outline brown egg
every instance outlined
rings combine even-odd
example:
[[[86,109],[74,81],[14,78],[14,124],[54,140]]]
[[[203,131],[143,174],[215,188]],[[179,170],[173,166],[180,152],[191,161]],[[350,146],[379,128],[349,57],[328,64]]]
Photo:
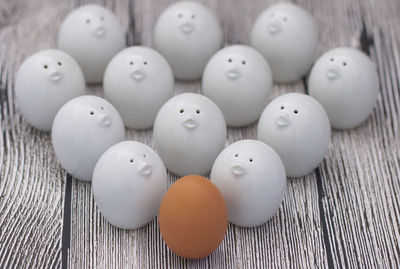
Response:
[[[222,241],[226,233],[228,221],[227,207],[222,195],[213,183],[204,177],[196,175],[189,175],[181,178],[174,183],[167,192],[164,197],[161,204],[159,214],[159,225],[162,236],[168,247],[177,254],[183,257],[192,259],[204,257],[213,252],[219,245]]]

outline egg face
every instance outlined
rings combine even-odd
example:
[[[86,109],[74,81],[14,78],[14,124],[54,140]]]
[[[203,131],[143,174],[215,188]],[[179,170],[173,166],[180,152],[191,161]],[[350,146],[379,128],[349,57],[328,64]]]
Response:
[[[241,140],[230,145],[221,152],[214,163],[211,174],[211,181],[215,184],[222,194],[227,204],[229,219],[233,224],[245,227],[252,227],[260,225],[264,223],[274,215],[282,202],[286,188],[286,179],[285,168],[278,154],[269,146],[262,142],[254,140]]]
[[[58,38],[58,48],[68,53],[78,62],[81,67],[87,82],[92,83],[101,82],[106,67],[108,63],[114,55],[126,46],[125,36],[122,27],[119,23],[117,17],[109,10],[101,6],[92,4],[79,7],[74,10],[65,18],[60,27]]]
[[[115,56],[109,64],[106,70],[104,78],[104,89],[106,99],[110,101],[120,113],[123,120],[126,126],[135,129],[143,129],[152,127],[157,113],[161,106],[173,95],[174,82],[173,75],[169,65],[165,59],[157,52],[149,48],[141,47],[131,47],[122,51]]]
[[[240,45],[226,47],[221,50],[211,58],[205,69],[202,80],[202,85],[203,93],[217,104],[224,115],[226,121],[229,126],[237,127],[247,125],[256,121],[267,104],[272,86],[272,82],[271,71],[268,64],[265,60],[262,55],[252,48]]]
[[[359,125],[366,120],[373,110],[379,90],[379,80],[376,68],[373,62],[364,54],[356,49],[348,48],[337,48],[327,52],[317,61],[312,70],[309,79],[309,89],[310,95],[320,102],[327,112],[331,123],[333,127],[342,129],[351,128]]]
[[[142,226],[151,221],[157,214],[162,199],[167,189],[167,176],[166,169],[162,161],[155,151],[141,143],[133,141],[125,141],[117,144],[108,149],[101,157],[97,163],[93,173],[93,177],[92,188],[96,204],[103,216],[112,224],[120,228],[127,229],[134,229]]]
[[[275,99],[266,107],[261,116],[258,125],[258,139],[270,145],[280,156],[285,166],[288,177],[297,177],[306,175],[312,172],[324,158],[330,142],[330,125],[328,116],[322,106],[313,98],[307,95],[296,93],[290,93],[281,96]]]
[[[270,66],[272,71],[274,81],[281,82],[290,82],[298,80],[308,72],[314,60],[318,43],[318,27],[312,16],[305,10],[295,4],[287,3],[279,3],[268,8],[261,13],[254,24],[250,36],[250,44],[262,54],[263,54]]]
[[[173,4],[166,9],[160,16],[156,23],[154,31],[154,43],[156,48],[167,60],[171,66],[174,74],[176,78],[185,80],[196,79],[201,76],[207,62],[216,51],[221,47],[223,38],[221,27],[217,18],[213,13],[200,3],[188,1],[181,1]]]
[[[62,51],[50,49],[52,50],[43,50],[36,53],[27,58],[22,64],[19,69],[16,76],[15,92],[17,101],[23,115],[32,126],[43,131],[50,131],[55,116],[61,106],[71,99],[85,93],[85,81],[81,69],[74,59]]]
[[[65,170],[73,176],[78,179],[86,181],[91,181],[94,168],[101,155],[110,147],[115,144],[124,140],[125,132],[122,120],[114,107],[108,102],[100,97],[92,96],[81,96],[71,100],[61,107],[54,120],[51,133],[53,147],[59,161]]]
[[[188,93],[175,96],[165,103],[158,113],[155,122],[153,132],[154,140],[157,151],[168,169],[173,173],[180,176],[191,174],[199,174],[203,175],[210,171],[213,163],[224,146],[226,138],[226,124],[223,115],[216,105],[208,98],[198,94]]]
[[[163,239],[169,248],[177,254],[185,258],[195,259],[204,257],[212,253],[219,245],[223,239],[226,233],[228,221],[227,209],[223,197],[214,184],[206,178],[196,175],[189,175],[178,180],[170,187],[163,199],[160,207],[159,216],[159,225],[161,234]]]

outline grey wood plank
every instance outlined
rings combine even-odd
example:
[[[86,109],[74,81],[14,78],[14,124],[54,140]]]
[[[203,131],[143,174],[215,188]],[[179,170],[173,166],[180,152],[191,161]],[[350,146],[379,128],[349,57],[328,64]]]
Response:
[[[339,31],[340,39],[336,39],[335,33],[331,33],[335,39],[326,41],[335,46],[342,45],[353,45],[360,46],[370,54],[377,65],[381,81],[381,92],[373,115],[360,127],[347,131],[333,131],[331,147],[321,168],[321,180],[324,196],[323,203],[330,246],[335,267],[366,268],[388,268],[398,266],[398,259],[400,254],[398,246],[399,242],[399,179],[397,171],[399,167],[398,134],[398,111],[399,99],[394,97],[398,95],[398,69],[396,70],[397,59],[393,56],[398,54],[398,48],[387,46],[391,42],[397,44],[384,27],[394,24],[393,13],[379,13],[391,8],[394,1],[381,2],[369,5],[373,2],[362,1],[358,3],[354,1],[353,5],[354,9],[342,11],[353,15],[344,17],[339,14],[332,14],[338,21],[347,23],[339,23],[338,27],[344,26]],[[362,46],[362,41],[354,42],[355,38],[366,34],[374,43],[372,47]],[[332,25],[332,21],[327,17],[321,16],[321,25]],[[325,5],[331,12],[337,9]],[[317,10],[323,7],[316,6]],[[363,28],[363,22],[367,28]]]
[[[55,21],[59,20],[57,13],[65,7],[62,2],[54,2],[54,7],[45,2],[36,3],[17,1],[8,1],[1,4],[0,35],[0,64],[1,68],[0,83],[1,87],[0,152],[0,268],[19,268],[23,267],[40,268],[55,268],[60,266],[61,258],[61,249],[60,245],[62,224],[63,191],[66,173],[62,170],[55,158],[48,134],[34,130],[26,123],[14,101],[13,91],[15,72],[22,60],[35,51],[53,46],[56,29]]]

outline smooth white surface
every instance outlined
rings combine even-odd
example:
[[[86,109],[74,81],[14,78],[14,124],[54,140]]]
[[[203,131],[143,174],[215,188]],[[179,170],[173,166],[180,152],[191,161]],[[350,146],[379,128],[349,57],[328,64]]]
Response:
[[[49,49],[42,50],[28,57],[19,67],[15,81],[15,94],[17,101],[22,113],[28,122],[34,127],[43,131],[50,131],[54,118],[61,106],[73,98],[85,94],[85,81],[81,70],[77,62],[71,56],[60,50]]]
[[[70,101],[61,107],[54,120],[52,128],[52,144],[57,157],[63,168],[75,178],[86,181],[91,181],[93,170],[99,158],[108,148],[125,139],[125,133],[124,126],[120,116],[114,107],[107,101],[99,97],[86,95],[75,98]]]
[[[43,131],[50,131],[55,116],[61,106],[71,99],[85,93],[85,81],[81,69],[75,60],[63,51],[52,49],[40,51],[28,57],[20,66],[16,76],[15,89],[16,99],[23,115],[32,126]]]
[[[126,43],[124,31],[117,18],[111,11],[99,5],[90,4],[82,6],[74,10],[65,18],[60,27],[58,35],[58,48],[65,51],[73,57],[80,65],[85,76],[86,82],[91,83],[101,82],[106,66],[113,56],[125,47]]]
[[[157,115],[154,126],[153,135],[156,149],[168,169],[173,173],[180,176],[191,174],[203,175],[210,171],[213,164],[217,156],[223,148],[226,140],[226,124],[222,113],[216,105],[211,100],[204,96],[192,93],[184,93],[171,98],[160,110]]]
[[[115,56],[108,65],[105,74],[103,84],[106,99],[110,101],[119,112],[126,126],[135,129],[144,129],[152,127],[157,113],[160,108],[168,99],[172,97],[174,86],[174,78],[170,67],[167,61],[156,51],[149,48],[137,46],[126,48]]]
[[[206,67],[202,79],[202,89],[204,94],[216,103],[223,113],[228,126],[238,127],[247,125],[256,121],[259,117],[266,105],[267,105],[272,86],[272,80],[270,67],[262,55],[254,49],[250,47],[239,45],[227,47],[219,51],[211,58]]]
[[[366,120],[374,108],[379,90],[379,79],[375,65],[368,56],[356,49],[342,47],[333,49],[327,52],[319,58],[312,69],[309,79],[309,94],[319,101],[328,114],[332,126],[336,128],[343,129],[352,128],[359,125]]]
[[[262,142],[254,140],[241,140],[230,145],[221,152],[217,158],[212,168],[210,179],[217,187],[224,197],[228,210],[229,219],[233,224],[245,227],[253,227],[263,224],[275,214],[283,200],[286,187],[286,179],[285,168],[278,154],[269,146]]]
[[[97,206],[104,217],[112,224],[120,228],[127,229],[134,229],[142,226],[151,221],[157,214],[162,199],[167,189],[167,174],[166,169],[162,161],[155,151],[146,145],[135,141],[125,141],[117,144],[108,149],[101,157],[97,163],[93,173],[92,189]]]
[[[322,106],[313,98],[305,94],[293,93],[289,93],[276,98],[266,107],[261,116],[258,125],[258,139],[270,145],[280,156],[285,166],[288,177],[297,177],[306,175],[312,172],[319,164],[323,159],[327,151],[330,141],[331,130],[328,116]]]
[[[176,78],[185,80],[198,79],[202,74],[205,66],[207,62],[211,57],[222,45],[223,37],[221,26],[216,16],[201,3],[188,1],[181,1],[173,4],[163,11],[156,23],[154,31],[154,43],[156,48],[167,60],[170,64]]]
[[[305,10],[299,6],[291,3],[278,3],[266,9],[259,15],[254,24],[250,34],[250,41],[251,45],[264,55],[271,67],[274,81],[281,82],[290,82],[298,80],[308,72],[315,58],[316,50],[318,43],[318,27],[313,17]]]

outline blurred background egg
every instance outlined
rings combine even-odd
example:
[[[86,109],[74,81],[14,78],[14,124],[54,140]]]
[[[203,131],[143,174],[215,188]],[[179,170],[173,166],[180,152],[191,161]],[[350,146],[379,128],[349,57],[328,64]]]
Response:
[[[19,69],[16,77],[15,92],[17,101],[22,113],[28,122],[34,127],[43,131],[50,131],[55,116],[59,109],[67,102],[75,97],[85,94],[85,83],[83,74],[77,62],[71,56],[60,50],[49,49],[42,50],[28,57],[22,64]]]
[[[266,58],[271,68],[274,82],[292,82],[298,80],[308,72],[311,67],[315,57],[318,43],[318,26],[315,20],[308,11],[295,4],[283,2],[272,5],[263,11],[256,20],[250,34],[250,44],[256,49]]]
[[[342,47],[333,49],[327,52],[318,59],[311,71],[309,79],[309,93],[313,97],[324,107],[329,117],[332,127],[340,129],[346,129],[356,127],[365,121],[371,113],[375,105],[379,91],[379,79],[376,67],[369,57],[357,49]]]
[[[221,110],[224,116],[228,126],[238,127],[247,125],[256,121],[267,104],[272,87],[272,81],[271,70],[267,62],[261,54],[251,47],[240,45],[229,46],[221,50],[212,57],[208,63],[205,69],[202,80],[202,88],[204,95],[214,101]]]
[[[105,70],[108,63],[114,55],[125,47],[126,43],[124,30],[115,14],[102,6],[94,4],[89,4],[78,8],[69,13],[62,23],[59,30],[58,37],[58,48],[70,54],[80,65],[84,74],[86,82],[91,83],[101,82]]]
[[[227,208],[223,197],[214,184],[204,177],[196,175],[188,175],[177,180],[168,190],[161,203],[159,214],[159,226],[163,239],[169,248],[177,254],[183,257],[192,259],[205,257],[213,252],[223,240],[227,230],[228,218]]]
[[[130,128],[139,129],[144,129],[152,127],[158,111],[167,100],[172,97],[174,86],[174,78],[170,66],[163,56],[156,51],[147,47],[137,46],[133,46],[125,49],[118,53],[109,63],[105,72],[103,84],[106,99],[110,101],[120,113],[125,125]]]
[[[222,29],[217,17],[206,7],[202,4],[194,1],[181,1],[171,5],[163,11],[158,19],[154,28],[154,44],[156,49],[166,58],[170,65],[176,78],[186,80],[190,80],[200,78],[208,61],[215,52],[221,47],[223,39],[223,34]]]

